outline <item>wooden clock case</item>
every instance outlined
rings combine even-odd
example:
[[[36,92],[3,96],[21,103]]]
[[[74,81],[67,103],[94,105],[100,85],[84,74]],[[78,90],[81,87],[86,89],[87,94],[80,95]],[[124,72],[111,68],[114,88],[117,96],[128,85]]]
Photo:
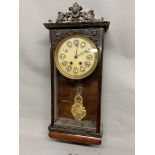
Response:
[[[60,11],[58,18],[56,22],[49,21],[48,23],[44,23],[44,26],[49,30],[51,47],[50,48],[51,72],[51,123],[49,127],[49,137],[66,141],[81,143],[90,144],[101,144],[102,131],[101,118],[101,109],[102,75],[102,63],[103,59],[104,39],[104,34],[109,27],[110,22],[102,20],[104,19],[98,20],[94,19],[81,21],[79,17],[74,17],[71,13],[73,13],[71,10],[70,15],[71,21],[64,17],[60,19]],[[95,44],[98,50],[99,58],[98,64],[94,72],[89,76],[79,81],[83,84],[83,94],[82,92],[84,106],[85,106],[87,113],[86,117],[80,121],[74,119],[73,115],[71,113],[71,107],[73,103],[76,91],[77,80],[72,80],[67,78],[60,74],[55,65],[54,60],[54,53],[57,46],[60,41],[64,38],[74,34],[81,34],[86,36],[90,38]],[[80,14],[82,9],[80,10],[77,9]],[[76,5],[80,7],[82,6]]]

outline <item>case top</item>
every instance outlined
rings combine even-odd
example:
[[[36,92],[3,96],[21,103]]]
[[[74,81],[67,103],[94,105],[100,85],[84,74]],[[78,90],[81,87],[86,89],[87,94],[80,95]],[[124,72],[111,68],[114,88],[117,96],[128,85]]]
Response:
[[[44,23],[44,26],[48,29],[71,28],[81,28],[98,27],[103,27],[105,31],[107,31],[109,27],[110,22],[109,21],[105,21],[103,17],[100,19],[95,19],[95,15],[93,10],[86,11],[82,11],[83,8],[77,2],[72,5],[74,6],[69,7],[69,11],[65,13],[64,13],[60,11],[58,12],[58,16],[56,20],[54,21],[53,21],[49,19],[48,23]]]

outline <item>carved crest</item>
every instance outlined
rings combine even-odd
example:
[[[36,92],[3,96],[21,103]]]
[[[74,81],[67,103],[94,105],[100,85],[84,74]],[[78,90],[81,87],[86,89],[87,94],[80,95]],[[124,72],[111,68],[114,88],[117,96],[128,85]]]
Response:
[[[103,22],[104,20],[103,16],[101,19],[95,19],[94,17],[95,15],[93,10],[90,10],[86,12],[81,10],[84,9],[76,2],[72,5],[74,6],[69,7],[69,11],[65,13],[64,13],[60,11],[58,12],[58,16],[56,20],[56,23],[67,23],[74,22],[72,23],[77,22]],[[49,22],[52,22],[50,19]]]

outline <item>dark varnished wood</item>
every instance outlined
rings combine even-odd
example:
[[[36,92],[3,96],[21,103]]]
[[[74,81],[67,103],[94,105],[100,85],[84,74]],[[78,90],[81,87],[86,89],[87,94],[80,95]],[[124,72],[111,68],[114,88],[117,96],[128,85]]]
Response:
[[[99,100],[98,95],[99,94],[98,87],[98,79],[95,73],[96,73],[95,71],[94,74],[90,77],[86,79],[81,81],[81,82],[84,86],[82,96],[83,96],[84,104],[84,105],[87,110],[87,114],[84,120],[91,120],[96,121],[97,119],[97,108],[99,103],[98,100]],[[74,99],[76,92],[76,81],[69,80],[65,80],[65,79],[63,80],[59,80],[59,116],[61,117],[65,117],[74,119],[74,118],[71,113],[71,107],[74,101]]]
[[[54,103],[55,102],[54,99],[55,101],[54,95],[55,97],[54,92],[54,78],[56,77],[53,76],[54,68],[54,60],[53,62],[54,57],[54,53],[52,47],[50,47],[50,61],[51,75],[51,102],[52,104],[53,103],[52,105],[51,103],[51,121],[51,125],[54,125]],[[51,36],[52,38],[51,33],[49,33],[50,37],[50,41],[52,41],[51,38]],[[52,42],[51,43],[52,45]]]
[[[55,138],[56,139],[70,142],[81,143],[89,144],[100,145],[101,143],[101,138],[91,137],[78,135],[68,134],[61,133],[55,132],[51,132],[53,133],[49,133],[49,137],[51,138]]]
[[[51,46],[50,50],[51,70],[51,123],[49,127],[49,137],[61,140],[79,143],[94,144],[101,144],[102,131],[101,128],[101,103],[102,81],[102,67],[103,55],[104,33],[109,27],[110,22],[105,21],[101,22],[75,23],[45,23],[44,26],[50,30],[50,40]],[[82,34],[90,38],[95,44],[98,50],[99,55],[99,59],[97,67],[91,75],[81,80],[81,82],[83,85],[83,95],[82,93],[84,103],[83,103],[87,111],[87,116],[83,119],[88,125],[87,127],[83,126],[76,126],[76,124],[72,125],[68,124],[65,124],[65,120],[60,124],[56,122],[61,118],[70,119],[74,119],[71,113],[71,107],[73,103],[76,92],[76,80],[71,80],[64,77],[59,73],[55,66],[54,61],[54,57],[53,57],[55,49],[59,42],[64,38],[73,34]],[[92,122],[95,122],[94,126],[90,126]]]
[[[56,92],[56,90],[53,90],[54,88],[54,83],[55,85],[54,78],[56,78],[57,79],[57,101],[58,117],[62,117],[73,118],[72,114],[71,113],[71,106],[73,103],[76,91],[76,82],[73,80],[67,79],[57,72],[58,77],[55,77],[54,73],[55,67],[53,63],[54,62],[53,55],[55,49],[60,40],[69,35],[82,33],[83,34],[89,37],[96,45],[98,49],[99,53],[99,60],[98,65],[94,72],[88,77],[82,80],[82,82],[84,85],[83,95],[84,101],[84,106],[86,107],[87,111],[87,115],[84,119],[93,120],[97,120],[100,116],[98,112],[97,111],[100,107],[100,101],[99,103],[100,97],[100,77],[101,75],[100,68],[102,64],[99,62],[102,61],[102,56],[101,58],[102,50],[100,40],[100,29],[98,28],[92,28],[88,29],[68,29],[50,30],[51,42],[51,70],[52,81],[52,92]],[[56,109],[55,108],[53,104],[56,99],[54,93],[52,93],[52,110]],[[54,124],[54,120],[57,118],[53,119],[55,114],[52,114],[52,124]],[[100,124],[101,123],[98,123],[98,128]],[[100,128],[98,130],[100,133]],[[53,110],[52,113],[54,113]]]
[[[67,139],[72,141],[71,139],[76,137],[81,136],[83,137],[85,134],[85,140],[88,135],[93,135],[92,137],[99,139],[96,136],[97,132],[100,136],[101,134],[101,128],[100,119],[101,115],[100,111],[101,107],[101,101],[102,71],[102,67],[103,45],[103,38],[104,28],[91,28],[75,29],[71,28],[71,29],[67,28],[69,29],[50,29],[51,51],[50,53],[51,57],[51,97],[52,95],[51,104],[51,124],[50,126],[54,128],[50,130],[50,134],[54,135],[53,138],[55,137],[55,134],[51,134],[56,132],[58,133],[65,128],[66,132],[67,133],[63,133],[63,138],[65,134],[70,133],[72,134],[71,138]],[[87,111],[87,115],[86,116],[83,120],[97,121],[96,122],[96,130],[89,128],[89,131],[85,130],[82,126],[78,128],[76,128],[76,126],[71,128],[71,127],[63,124],[58,126],[55,124],[56,120],[60,117],[65,118],[69,118],[74,119],[71,113],[71,107],[74,101],[74,99],[76,92],[76,81],[68,79],[62,76],[57,70],[55,66],[54,61],[53,55],[56,47],[60,40],[67,36],[74,34],[83,34],[90,38],[95,44],[98,49],[99,53],[99,61],[97,67],[93,73],[88,77],[80,81],[82,82],[84,86],[83,94],[84,105]],[[91,140],[89,143],[95,144]],[[77,131],[83,131],[80,136],[80,132]],[[93,138],[91,138],[86,139],[89,140]],[[80,141],[84,143],[86,142],[84,141]]]
[[[103,55],[104,45],[103,47],[104,43],[104,29],[102,28],[100,28],[100,39],[98,40],[100,49],[101,51],[99,53],[100,57],[99,55],[99,61],[100,65],[98,67],[98,74],[99,72],[98,79],[98,84],[99,82],[98,89],[98,93],[99,91],[98,96],[98,100],[99,104],[97,106],[97,110],[98,114],[97,116],[96,131],[98,133],[100,133],[102,129],[101,128],[101,105],[102,101],[101,103],[102,91],[102,73],[103,59]]]
[[[108,21],[104,21],[102,22],[88,22],[88,23],[86,22],[82,22],[77,24],[78,23],[54,23],[56,24],[50,23],[44,23],[44,26],[48,29],[61,29],[68,28],[66,29],[71,28],[93,28],[91,27],[96,28],[98,28],[103,27],[106,33],[107,29],[108,30],[110,22]]]

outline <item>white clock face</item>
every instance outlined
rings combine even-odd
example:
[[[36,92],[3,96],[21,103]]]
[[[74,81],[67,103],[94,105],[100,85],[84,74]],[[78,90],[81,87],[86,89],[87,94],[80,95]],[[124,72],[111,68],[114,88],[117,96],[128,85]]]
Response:
[[[84,78],[88,76],[93,72],[97,65],[98,61],[98,51],[94,43],[88,38],[82,35],[73,35],[63,39],[58,45],[55,51],[55,61],[57,68],[62,75],[71,79],[80,79]]]

